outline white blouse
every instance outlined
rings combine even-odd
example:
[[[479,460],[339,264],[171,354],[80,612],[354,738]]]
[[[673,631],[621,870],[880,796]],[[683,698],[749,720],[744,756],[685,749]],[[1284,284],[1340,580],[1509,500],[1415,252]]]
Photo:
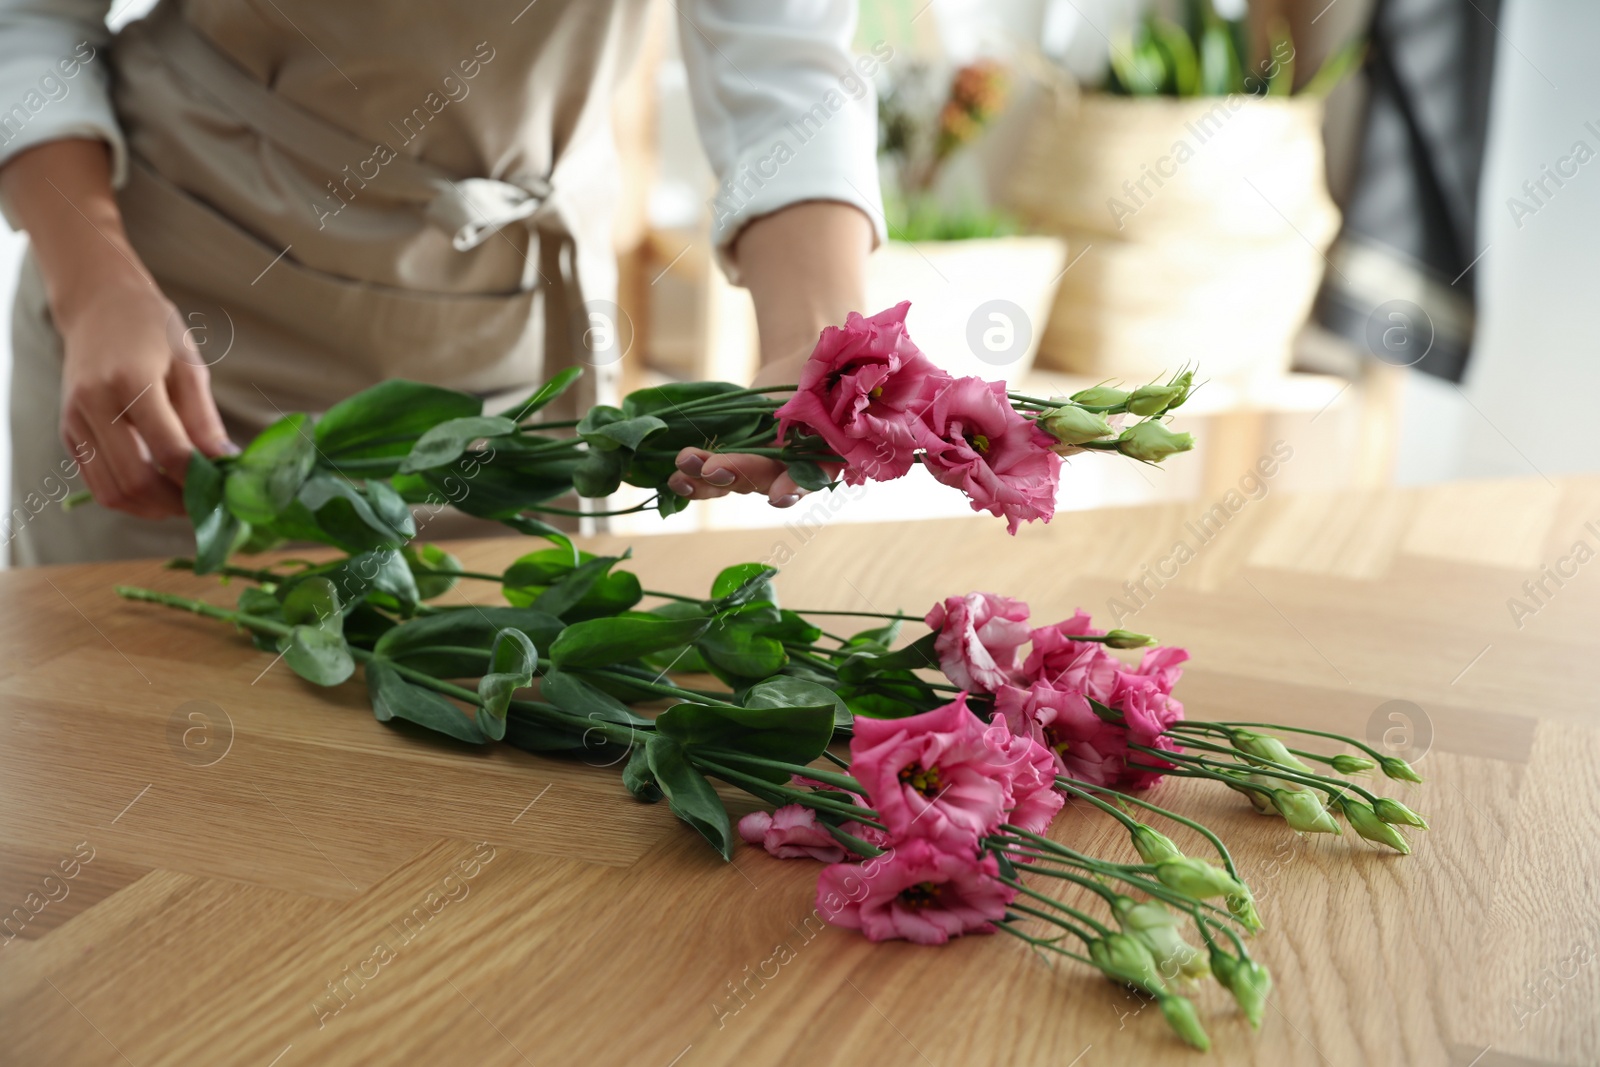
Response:
[[[855,0],[672,0],[701,143],[720,184],[710,202],[714,238],[720,253],[747,222],[790,204],[810,200],[840,201],[857,206],[869,217],[880,242],[885,238],[876,164],[876,102],[872,77],[893,54],[886,44],[858,57],[849,51],[856,20]],[[105,22],[113,5],[107,0],[0,0],[0,166],[21,150],[48,141],[72,137],[101,139],[112,147],[114,184],[121,185],[126,175],[126,144],[111,107],[104,51],[112,35]]]

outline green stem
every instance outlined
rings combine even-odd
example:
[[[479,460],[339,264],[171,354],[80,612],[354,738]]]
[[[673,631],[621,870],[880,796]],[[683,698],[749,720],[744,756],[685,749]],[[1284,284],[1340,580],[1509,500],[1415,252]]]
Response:
[[[1230,875],[1242,884],[1244,883],[1237,870],[1233,859],[1227,847],[1217,835],[1202,824],[1142,799],[1100,786],[1084,785],[1083,787],[1119,797],[1122,801],[1132,803],[1140,807],[1186,826],[1204,836],[1217,851]],[[1058,776],[1057,785],[1062,781]]]
[[[1390,758],[1389,754],[1380,752],[1375,748],[1349,737],[1330,732],[1275,723],[1247,722],[1212,722],[1192,720],[1185,720],[1174,724],[1168,730],[1179,729],[1190,731],[1198,729],[1204,732],[1228,732],[1230,728],[1262,729],[1289,732],[1332,739],[1362,750],[1379,761]]]
[[[1046,895],[1027,887],[1015,879],[1000,877],[1001,882],[1032,898],[1059,910],[1086,924],[1102,937],[1112,933],[1110,929],[1088,914]],[[1012,905],[1020,910],[1022,906]]]
[[[1034,948],[1052,951],[1087,965],[1094,966],[1093,962],[1088,958],[1061,947],[1049,941],[1026,934],[1005,922],[994,923],[996,928],[1028,943]]]
[[[814,793],[777,784],[733,769],[706,758],[698,750],[689,750],[689,757],[695,765],[743,788],[748,788],[747,783],[754,783],[762,789],[787,797],[790,801],[822,811],[829,811],[846,816],[868,826],[887,832],[887,828],[876,821],[877,811],[819,796]]]

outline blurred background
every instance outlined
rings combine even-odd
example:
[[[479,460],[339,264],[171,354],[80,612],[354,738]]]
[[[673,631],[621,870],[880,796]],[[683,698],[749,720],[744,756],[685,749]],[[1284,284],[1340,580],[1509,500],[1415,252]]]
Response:
[[[890,241],[873,255],[867,313],[909,299],[911,336],[948,370],[1005,380],[1033,395],[1062,395],[1111,378],[1141,383],[1191,364],[1204,383],[1175,421],[1199,446],[1158,469],[1085,454],[1068,464],[1061,508],[1198,500],[1197,512],[1237,491],[1372,488],[1466,478],[1548,477],[1597,467],[1587,400],[1600,393],[1595,326],[1600,264],[1590,245],[1600,225],[1600,68],[1592,58],[1600,7],[1582,0],[1286,0],[1144,3],[1127,0],[862,0],[856,44],[879,94],[881,176]],[[726,282],[713,259],[709,228],[719,191],[696,142],[673,4],[653,4],[648,46],[614,104],[627,192],[617,228],[625,388],[678,379],[748,380],[757,362],[749,297]],[[954,494],[934,492],[919,470],[897,483],[810,497],[789,512],[730,497],[662,520],[638,516],[637,532],[735,526],[787,526],[969,514]],[[0,290],[11,293],[22,236],[0,239]],[[1277,458],[1271,479],[1251,478],[1265,456]],[[119,23],[147,5],[117,6]]]

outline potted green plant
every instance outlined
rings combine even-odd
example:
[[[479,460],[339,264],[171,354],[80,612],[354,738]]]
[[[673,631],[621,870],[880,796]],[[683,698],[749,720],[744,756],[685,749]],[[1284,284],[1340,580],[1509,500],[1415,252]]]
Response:
[[[1322,136],[1323,99],[1360,61],[1364,43],[1349,41],[1296,90],[1296,48],[1281,24],[1268,35],[1268,53],[1247,60],[1245,22],[1220,18],[1207,0],[1188,0],[1181,23],[1151,12],[1112,44],[1104,83],[1087,92],[1060,73],[1054,91],[1043,94],[1009,197],[1010,203],[1043,228],[1063,236],[1081,260],[1059,285],[1039,356],[1041,364],[1090,376],[1148,377],[1187,359],[1202,365],[1211,378],[1246,378],[1284,373],[1320,281],[1340,216],[1327,191]]]
[[[995,60],[980,60],[943,75],[925,64],[912,65],[891,83],[880,102],[880,167],[889,242],[869,260],[867,304],[874,308],[911,300],[911,323],[918,336],[940,339],[929,352],[954,373],[1015,380],[1031,367],[1066,254],[1065,242],[1055,236],[1023,235],[1014,216],[985,204],[975,193],[962,191],[950,177],[950,164],[987,129],[1008,103],[1011,74]]]

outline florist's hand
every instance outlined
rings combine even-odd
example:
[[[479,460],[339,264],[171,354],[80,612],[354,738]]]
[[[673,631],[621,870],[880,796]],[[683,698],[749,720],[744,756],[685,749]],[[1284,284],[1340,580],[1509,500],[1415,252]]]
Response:
[[[773,507],[786,508],[794,505],[807,492],[792,481],[783,462],[769,457],[737,453],[717,454],[698,448],[688,447],[681,450],[676,459],[678,471],[669,478],[668,485],[675,493],[695,499],[710,499],[724,496],[731,492],[765,494]],[[795,382],[810,353],[804,353],[797,356],[768,362],[754,378],[753,387]]]
[[[149,520],[184,514],[181,489],[192,449],[214,456],[237,451],[228,438],[210,390],[208,371],[174,306],[148,280],[130,273],[121,281],[100,288],[84,302],[58,318],[64,343],[61,436],[71,454],[87,444],[103,462],[82,464],[83,478],[97,503]]]

